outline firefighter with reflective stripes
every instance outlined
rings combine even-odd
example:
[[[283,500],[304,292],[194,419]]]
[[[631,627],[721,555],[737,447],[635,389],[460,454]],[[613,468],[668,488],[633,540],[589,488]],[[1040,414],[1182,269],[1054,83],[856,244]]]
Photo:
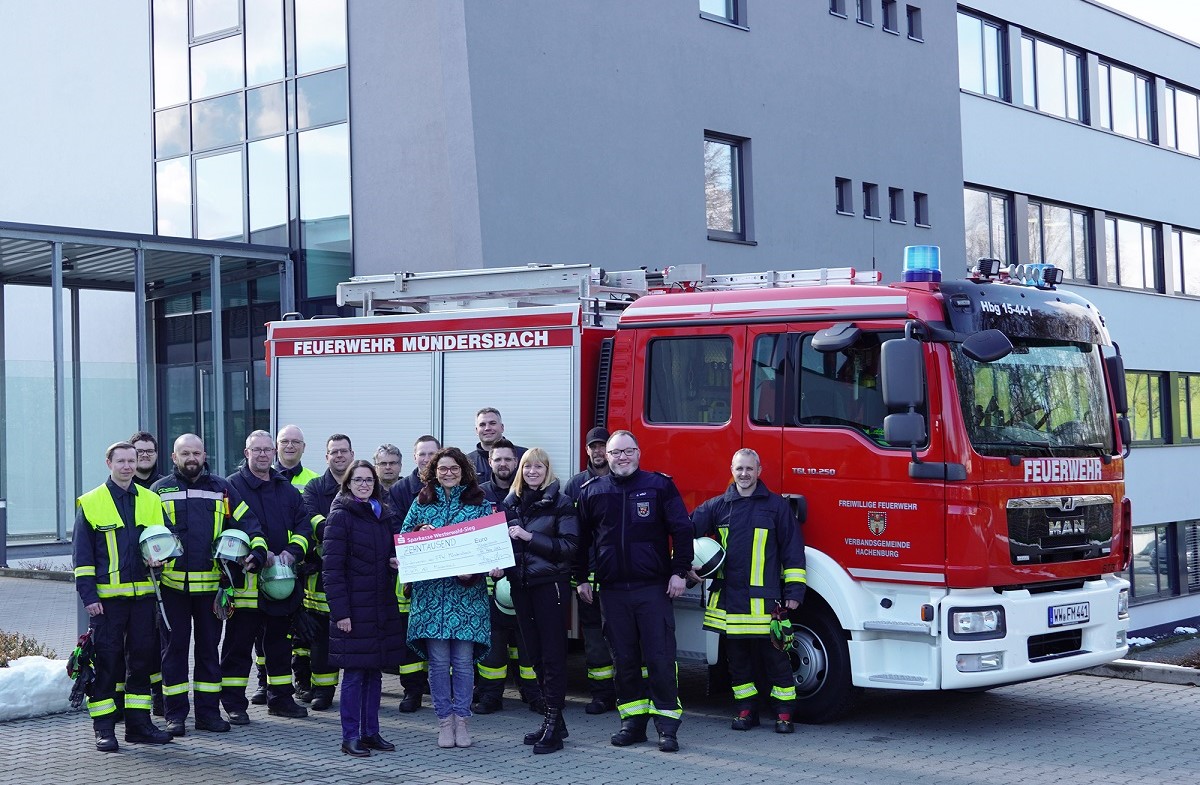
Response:
[[[583,603],[594,600],[588,578],[592,572],[603,591],[600,598],[604,635],[613,650],[617,705],[623,724],[610,741],[616,747],[647,741],[646,728],[653,715],[662,752],[679,751],[677,732],[683,712],[678,697],[673,599],[683,594],[693,554],[691,523],[675,483],[665,474],[640,470],[640,450],[633,434],[623,430],[613,433],[606,445],[611,472],[583,486],[577,503],[581,532],[578,553],[590,562],[578,565],[576,577],[580,580],[577,591]],[[648,677],[641,675],[644,663]]]
[[[162,574],[162,599],[170,632],[165,634],[162,665],[164,700],[168,732],[175,736],[186,735],[185,721],[190,711],[188,666],[191,637],[195,634],[194,669],[191,681],[195,704],[195,726],[199,731],[226,732],[231,727],[220,715],[221,672],[218,649],[222,623],[213,613],[222,577],[214,558],[214,546],[226,528],[242,529],[248,537],[251,553],[244,558],[244,569],[253,573],[265,565],[267,549],[258,520],[240,495],[224,478],[209,473],[203,441],[193,433],[177,437],[172,453],[173,471],[154,484],[172,529],[182,542],[183,555],[168,563]]]
[[[772,685],[770,697],[776,708],[776,733],[793,733],[792,712],[796,696],[790,660],[786,652],[774,646],[771,639],[772,612],[780,607],[784,613],[797,609],[803,600],[806,587],[804,544],[800,524],[785,498],[769,490],[759,479],[762,468],[757,452],[743,448],[734,454],[731,467],[734,480],[725,493],[701,503],[691,515],[696,536],[716,536],[725,551],[724,561],[712,583],[705,611],[704,628],[724,635],[736,713],[731,726],[734,730],[747,730],[760,724],[757,711],[756,662],[761,663],[766,681]]]
[[[260,574],[242,573],[232,601],[237,611],[227,620],[221,652],[222,682],[221,702],[232,724],[249,724],[246,691],[252,648],[257,638],[265,654],[268,714],[293,718],[307,717],[307,711],[293,700],[289,634],[293,614],[299,607],[304,590],[297,584],[289,597],[277,600],[260,591]],[[267,567],[278,563],[290,567],[303,559],[308,547],[307,532],[310,528],[300,494],[287,479],[270,467],[275,451],[271,434],[258,429],[247,437],[244,451],[245,463],[227,479],[250,507],[261,526],[267,545]]]
[[[326,442],[327,471],[310,481],[303,492],[306,514],[311,522],[310,548],[304,562],[305,588],[303,603],[305,609],[316,617],[318,623],[314,625],[309,658],[311,670],[311,708],[317,712],[330,709],[338,682],[338,669],[331,666],[328,660],[329,632],[329,608],[320,571],[323,565],[321,543],[324,536],[325,523],[334,499],[340,492],[341,481],[354,459],[354,455],[350,438],[343,434],[332,434]]]
[[[155,627],[155,591],[139,548],[140,535],[147,527],[163,525],[164,518],[158,496],[132,482],[137,460],[134,445],[121,441],[106,449],[106,461],[111,477],[102,485],[79,497],[73,536],[74,574],[77,591],[90,619],[95,655],[95,678],[87,702],[99,751],[111,752],[119,750],[115,735],[117,683],[125,683],[125,741],[132,743],[164,744],[172,740],[170,734],[152,725],[150,676],[156,665],[158,638]]]
[[[321,475],[302,465],[302,459],[306,446],[304,434],[298,426],[290,423],[279,430],[276,437],[276,456],[272,468],[288,480],[297,491],[302,493],[309,482]],[[301,645],[292,645],[292,669],[295,676],[296,698],[308,701],[311,697],[311,684],[310,651],[307,642]],[[251,703],[262,705],[267,702],[265,658],[260,637],[256,642],[256,663],[259,684],[258,688],[251,698]]]

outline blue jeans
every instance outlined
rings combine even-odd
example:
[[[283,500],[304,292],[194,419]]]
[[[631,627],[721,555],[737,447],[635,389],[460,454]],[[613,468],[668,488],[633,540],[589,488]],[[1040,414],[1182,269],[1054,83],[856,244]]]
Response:
[[[340,708],[343,741],[349,741],[379,734],[379,715],[381,699],[381,671],[377,669],[360,669],[346,668],[343,675]]]
[[[428,677],[431,696],[436,716],[440,720],[453,715],[465,718],[471,716],[470,705],[474,681],[474,645],[473,641],[426,639],[425,646],[428,657]]]

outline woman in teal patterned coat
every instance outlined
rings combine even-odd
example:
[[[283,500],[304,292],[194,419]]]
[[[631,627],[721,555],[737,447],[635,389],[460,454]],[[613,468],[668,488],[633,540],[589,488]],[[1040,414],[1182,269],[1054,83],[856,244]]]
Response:
[[[408,631],[408,645],[428,661],[430,691],[439,726],[438,744],[442,748],[471,746],[471,739],[467,728],[476,662],[487,653],[491,636],[489,599],[481,574],[419,581],[413,584]],[[421,474],[423,485],[401,528],[406,532],[443,527],[486,516],[492,512],[479,486],[473,465],[458,448],[446,447],[436,453]]]

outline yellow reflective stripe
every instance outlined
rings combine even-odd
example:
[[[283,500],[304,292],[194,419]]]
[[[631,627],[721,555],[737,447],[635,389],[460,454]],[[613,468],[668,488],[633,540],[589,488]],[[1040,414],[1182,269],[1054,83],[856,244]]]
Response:
[[[264,655],[255,655],[255,664],[258,666],[265,666],[266,662]]]
[[[245,677],[239,677],[223,676],[221,680],[221,687],[247,687],[249,680]]]
[[[232,517],[236,520],[240,520],[249,509],[249,508],[245,501],[243,501],[233,510]]]
[[[728,526],[718,528],[717,532],[722,548],[726,550],[728,549],[728,540],[729,530]]]
[[[152,707],[151,695],[136,695],[127,693],[124,698],[124,708],[127,710],[139,710],[150,711]]]
[[[294,647],[292,650],[293,655],[301,657],[306,657],[310,656],[310,649],[306,648],[298,647]]]
[[[150,680],[151,684],[161,684],[163,676],[161,672],[157,672],[152,674],[151,675]]]
[[[302,535],[297,533],[290,533],[288,543],[290,545],[298,545],[302,550],[307,551],[309,543],[308,539]]]
[[[139,581],[131,583],[98,583],[96,587],[98,596],[102,599],[111,598],[147,596],[153,593],[153,585],[147,581]]]
[[[315,687],[323,687],[332,686],[336,687],[338,683],[338,671],[326,673],[312,673],[310,679],[311,685]]]
[[[116,707],[114,699],[111,698],[98,701],[87,700],[87,705],[89,716],[93,718],[101,717],[112,713],[116,711]]]
[[[795,700],[796,696],[795,685],[787,687],[774,686],[771,691],[771,698],[780,701],[788,701]]]
[[[758,693],[756,686],[753,682],[732,686],[732,692],[735,700],[746,699],[757,695]]]
[[[221,689],[221,684],[219,683],[195,681],[193,684],[195,692],[212,693],[218,693]]]
[[[519,657],[519,652],[517,646],[511,644],[508,648],[508,656],[510,660],[517,660]]]
[[[785,583],[790,582],[806,583],[806,569],[802,568],[790,568],[783,571],[783,579]]]
[[[607,667],[593,668],[589,668],[587,672],[587,678],[594,680],[607,680],[613,678],[615,672],[613,666],[605,666]]]
[[[766,550],[767,529],[755,528],[751,555],[750,578],[749,586],[760,587],[764,585],[765,554]]]
[[[427,664],[423,661],[418,661],[418,662],[401,665],[399,666],[398,670],[401,675],[415,674],[425,672],[427,669]]]
[[[650,714],[664,717],[672,719],[680,719],[683,712],[682,708],[668,709],[662,709],[652,706],[649,711]]]
[[[189,682],[182,682],[184,683],[171,685],[164,684],[162,689],[164,696],[181,695],[186,695],[189,688]]]
[[[74,570],[74,578],[87,577],[94,577],[96,573],[95,566],[77,566]]]
[[[643,666],[641,668],[641,674],[642,678],[648,678],[648,671],[647,667]]]
[[[647,699],[641,699],[618,705],[617,707],[621,720],[633,716],[641,716],[650,713],[650,701]]]
[[[115,585],[119,583],[120,563],[120,558],[115,529],[111,529],[104,532],[105,538],[105,546],[107,553],[107,562],[109,569],[108,575],[109,579],[106,583],[110,585]]]
[[[175,505],[174,501],[163,500],[163,506],[172,524],[176,523]]]
[[[268,545],[264,537],[256,536],[250,539],[250,545],[251,549],[261,548],[265,550],[269,550]]]
[[[507,665],[499,667],[488,667],[481,662],[476,665],[478,675],[482,678],[492,680],[504,680],[507,675]]]
[[[267,684],[271,686],[279,686],[290,685],[292,682],[292,678],[290,674],[278,676],[272,676],[268,675],[267,680]]]
[[[519,678],[523,680],[536,680],[537,676],[533,667],[521,666],[519,669]]]

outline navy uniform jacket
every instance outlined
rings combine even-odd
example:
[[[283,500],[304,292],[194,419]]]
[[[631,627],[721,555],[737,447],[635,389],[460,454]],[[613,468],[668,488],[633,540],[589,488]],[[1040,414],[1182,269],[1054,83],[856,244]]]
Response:
[[[580,531],[578,553],[590,558],[592,567],[581,562],[576,565],[576,578],[581,582],[588,580],[589,573],[594,573],[596,582],[605,589],[630,589],[665,584],[672,574],[683,578],[690,569],[693,553],[692,526],[677,488],[669,475],[639,470],[626,477],[604,476],[584,485],[577,502]]]

